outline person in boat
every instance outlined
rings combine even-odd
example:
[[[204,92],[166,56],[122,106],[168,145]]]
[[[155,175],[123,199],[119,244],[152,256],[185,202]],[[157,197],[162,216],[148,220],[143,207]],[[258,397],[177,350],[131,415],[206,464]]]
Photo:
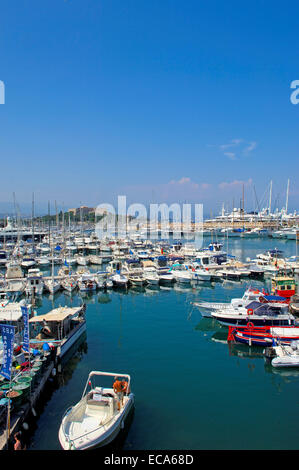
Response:
[[[47,323],[45,319],[43,319],[43,326],[41,332],[46,336],[51,336],[52,334],[51,330]]]
[[[119,410],[120,412],[120,409],[123,404],[123,398],[124,394],[122,382],[119,379],[118,381],[118,377],[115,377],[113,385],[113,389],[117,396],[118,411]]]
[[[128,386],[128,382],[124,379],[122,379],[121,384],[122,382],[122,387],[123,395],[126,394],[130,393],[129,392]]]

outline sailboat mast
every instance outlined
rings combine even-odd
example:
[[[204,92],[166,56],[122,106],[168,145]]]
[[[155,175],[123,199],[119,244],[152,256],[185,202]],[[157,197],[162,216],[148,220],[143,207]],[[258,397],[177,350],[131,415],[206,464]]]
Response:
[[[272,196],[272,179],[270,183],[270,187],[269,202],[269,215],[271,214],[271,210]]]
[[[33,252],[35,252],[35,243],[34,226],[34,193],[32,193],[32,244]]]
[[[288,211],[288,205],[289,195],[289,191],[290,179],[288,179],[287,187],[286,200],[286,207],[285,212],[287,215]]]
[[[56,231],[57,235],[59,231],[58,222],[58,216],[57,203],[55,199],[55,203],[56,219]]]
[[[243,182],[242,197],[242,199],[243,203],[242,201],[243,208],[242,206],[243,212],[243,217],[242,215],[243,219],[243,230],[244,228],[244,210],[245,206],[244,197],[244,184]]]

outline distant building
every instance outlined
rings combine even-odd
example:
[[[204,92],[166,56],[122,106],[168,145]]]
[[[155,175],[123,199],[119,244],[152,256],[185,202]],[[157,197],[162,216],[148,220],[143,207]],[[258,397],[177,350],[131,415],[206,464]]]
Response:
[[[72,208],[67,211],[72,214],[74,217],[76,215],[77,209],[76,208]]]
[[[72,208],[67,211],[72,214],[75,217],[80,216],[82,213],[82,217],[91,213],[95,213],[95,208],[91,208],[86,206],[81,206],[78,208]]]

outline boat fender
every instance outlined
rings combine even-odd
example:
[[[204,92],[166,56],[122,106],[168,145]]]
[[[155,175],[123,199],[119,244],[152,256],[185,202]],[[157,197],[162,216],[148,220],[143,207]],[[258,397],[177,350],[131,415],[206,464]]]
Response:
[[[121,424],[120,426],[122,430],[124,427],[124,422],[122,419]]]
[[[56,375],[56,368],[53,368],[52,372],[52,376],[55,377]]]
[[[248,322],[247,324],[247,328],[253,328],[254,326],[252,322]]]
[[[247,311],[248,315],[253,315],[253,309],[248,309]]]
[[[28,424],[25,422],[22,424],[22,426],[24,430],[28,430],[29,428]]]

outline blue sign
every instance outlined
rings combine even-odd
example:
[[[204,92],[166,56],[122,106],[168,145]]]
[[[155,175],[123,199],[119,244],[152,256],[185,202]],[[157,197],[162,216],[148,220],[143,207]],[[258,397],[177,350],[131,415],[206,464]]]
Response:
[[[0,374],[4,376],[6,379],[11,380],[11,373],[12,363],[14,344],[14,335],[15,327],[11,325],[0,325],[3,343],[3,362]]]
[[[29,316],[28,309],[26,306],[22,306],[21,308],[23,319],[24,324],[23,343],[23,351],[28,353],[30,352],[29,345]]]

